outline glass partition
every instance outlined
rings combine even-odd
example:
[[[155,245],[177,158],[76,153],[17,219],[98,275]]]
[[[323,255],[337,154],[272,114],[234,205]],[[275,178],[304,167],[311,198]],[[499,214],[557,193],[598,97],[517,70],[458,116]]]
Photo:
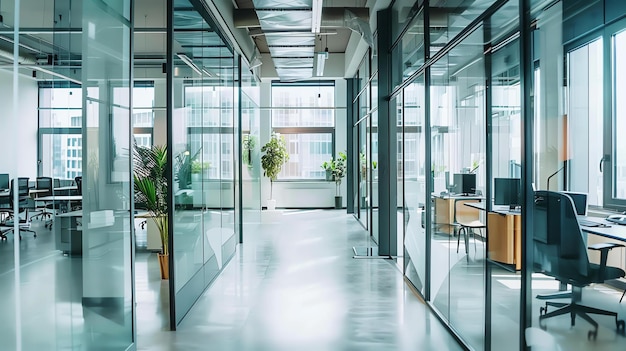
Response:
[[[172,225],[173,239],[173,267],[175,298],[175,319],[178,324],[196,300],[233,255],[238,239],[235,235],[235,179],[237,172],[235,157],[239,152],[238,140],[235,136],[236,126],[234,110],[235,106],[234,85],[237,80],[234,55],[208,21],[208,13],[198,13],[187,0],[176,1],[174,12],[174,31],[172,40],[179,49],[173,56],[173,80],[171,87],[174,99],[172,109],[171,147],[174,158],[172,164],[173,168],[174,216]]]
[[[241,150],[242,158],[242,182],[244,219],[244,223],[256,223],[260,222],[261,198],[261,177],[260,154],[260,89],[259,84],[254,76],[246,67],[242,67],[241,88],[241,98],[240,102],[242,121],[241,127],[242,135],[242,145]]]
[[[425,137],[424,133],[425,119],[425,97],[424,76],[420,76],[404,90],[404,133],[403,142],[405,151],[403,161],[404,199],[405,207],[402,221],[404,234],[404,256],[405,274],[408,278],[419,291],[424,293],[425,281],[426,229],[425,218],[426,195],[425,156]]]
[[[430,204],[433,208],[434,217],[431,238],[431,294],[434,305],[453,329],[473,348],[480,349],[484,348],[486,236],[485,211],[479,208],[484,205],[485,169],[479,166],[485,161],[486,139],[485,71],[483,53],[484,32],[483,27],[479,27],[433,66],[431,72],[431,147],[433,170],[430,178],[434,186]]]
[[[83,57],[90,59],[83,61],[82,87],[83,105],[83,168],[82,183],[76,183],[82,191],[82,311],[85,321],[82,329],[90,332],[76,333],[74,343],[90,348],[117,350],[126,348],[134,342],[134,308],[132,266],[133,245],[131,219],[131,163],[129,151],[131,144],[131,112],[130,99],[132,91],[131,72],[131,1],[120,1],[114,4],[103,4],[98,0],[83,1]],[[100,278],[106,276],[106,281]]]

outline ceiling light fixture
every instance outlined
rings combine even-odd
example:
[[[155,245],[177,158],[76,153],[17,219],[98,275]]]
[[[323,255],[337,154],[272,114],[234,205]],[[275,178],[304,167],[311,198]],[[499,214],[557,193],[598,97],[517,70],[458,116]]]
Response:
[[[316,69],[316,76],[323,76],[324,72],[324,70],[325,62],[328,57],[328,52],[326,51],[322,51],[324,52],[316,52],[314,58]]]
[[[198,74],[200,75],[204,74],[202,72],[196,64],[185,54],[181,53],[177,53],[176,55],[186,64],[193,70]]]
[[[311,33],[320,33],[321,29],[321,18],[322,14],[323,0],[313,0],[312,5]]]
[[[202,68],[202,72],[207,76],[209,77],[213,77],[213,74],[205,68]]]

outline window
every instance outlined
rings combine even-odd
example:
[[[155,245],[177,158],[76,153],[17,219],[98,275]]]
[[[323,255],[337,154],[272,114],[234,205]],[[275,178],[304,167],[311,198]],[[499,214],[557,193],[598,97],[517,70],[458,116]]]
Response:
[[[133,89],[133,113],[132,120],[133,134],[136,141],[139,146],[150,147],[152,146],[152,140],[155,110],[160,107],[155,106],[155,93],[154,82],[150,81],[135,81]]]
[[[334,82],[330,81],[292,84],[273,82],[272,87],[272,118],[271,122],[273,131],[281,134],[285,140],[290,157],[277,179],[286,180],[298,180],[325,179],[325,173],[321,166],[324,161],[328,161],[334,154],[335,112],[335,91]]]

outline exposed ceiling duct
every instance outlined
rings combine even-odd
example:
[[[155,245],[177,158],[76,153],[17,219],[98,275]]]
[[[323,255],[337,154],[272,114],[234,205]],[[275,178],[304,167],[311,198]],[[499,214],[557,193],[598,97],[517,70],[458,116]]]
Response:
[[[248,28],[250,36],[257,37],[262,36],[270,55],[277,73],[281,81],[294,81],[308,79],[323,72],[324,62],[329,55],[328,48],[320,47],[316,49],[316,39],[335,33],[337,28],[346,28],[360,33],[368,44],[372,45],[372,36],[369,26],[369,9],[356,7],[347,8],[343,7],[323,7],[323,0],[253,0],[254,9],[236,9],[234,16],[234,23],[236,28]]]

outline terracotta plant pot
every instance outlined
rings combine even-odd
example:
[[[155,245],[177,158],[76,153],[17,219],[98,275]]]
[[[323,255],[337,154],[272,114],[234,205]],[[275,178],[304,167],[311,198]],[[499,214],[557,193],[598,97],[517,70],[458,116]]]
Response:
[[[160,264],[161,279],[169,279],[169,255],[165,255],[160,253],[158,254],[159,266]]]

